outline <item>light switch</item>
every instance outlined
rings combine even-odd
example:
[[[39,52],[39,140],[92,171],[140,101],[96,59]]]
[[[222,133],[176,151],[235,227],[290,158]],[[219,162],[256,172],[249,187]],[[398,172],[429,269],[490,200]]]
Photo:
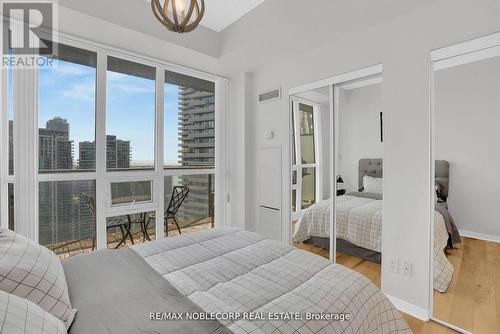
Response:
[[[389,271],[393,273],[399,273],[399,259],[394,257],[389,257],[388,259],[389,267]]]

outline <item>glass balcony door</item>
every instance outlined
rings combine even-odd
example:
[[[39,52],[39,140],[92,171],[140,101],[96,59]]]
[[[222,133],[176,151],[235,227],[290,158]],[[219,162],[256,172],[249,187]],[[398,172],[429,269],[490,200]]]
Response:
[[[319,105],[302,99],[294,98],[292,101],[292,197],[292,211],[294,216],[298,217],[303,209],[307,208],[321,199],[321,183],[319,169],[321,157],[319,147],[320,129],[318,119]]]

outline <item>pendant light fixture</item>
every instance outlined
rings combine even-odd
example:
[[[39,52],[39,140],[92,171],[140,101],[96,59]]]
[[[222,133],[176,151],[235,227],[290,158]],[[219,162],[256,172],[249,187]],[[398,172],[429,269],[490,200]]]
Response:
[[[181,33],[185,33],[193,31],[199,24],[204,15],[205,9],[204,0],[151,0],[151,4],[154,16],[170,31]]]

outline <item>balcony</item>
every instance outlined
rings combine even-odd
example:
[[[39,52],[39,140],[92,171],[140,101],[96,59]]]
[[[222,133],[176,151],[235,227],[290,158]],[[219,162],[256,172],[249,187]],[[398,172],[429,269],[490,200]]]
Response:
[[[215,109],[213,104],[199,108],[192,108],[184,107],[186,108],[181,108],[181,114],[184,115],[193,115],[207,113],[213,113]],[[203,103],[199,105],[205,105],[205,103]]]
[[[213,129],[212,131],[208,131],[204,133],[192,133],[185,135],[183,134],[179,136],[178,137],[179,140],[188,140],[196,138],[210,138],[215,136],[215,132]]]
[[[202,143],[191,142],[187,143],[183,143],[179,144],[179,147],[196,148],[210,148],[215,147],[215,143],[214,142]]]
[[[88,239],[74,240],[70,240],[62,242],[48,244],[45,246],[56,253],[60,259],[66,258],[83,253],[89,253],[95,250],[94,246],[94,242],[92,238],[86,238]],[[179,222],[182,234],[187,234],[203,230],[212,228],[211,217],[203,217],[195,221],[190,220],[180,221]],[[121,241],[122,237],[121,233],[118,230],[111,233],[108,233],[107,242],[109,248],[114,248]],[[142,230],[138,229],[131,232],[135,244],[144,242],[143,239],[143,235]],[[171,237],[179,235],[177,228],[172,224],[168,224],[168,237]],[[155,232],[154,220],[148,228],[148,235],[153,236]],[[119,246],[122,247],[127,247],[132,246],[132,240],[128,239]]]
[[[193,99],[206,97],[213,96],[214,94],[214,93],[202,91],[194,91],[183,94],[182,93],[182,98],[187,99]]]
[[[61,259],[80,253],[87,253],[96,249],[96,230],[95,181],[58,181],[40,183],[40,212],[39,241],[57,254]],[[210,174],[168,176],[164,177],[164,203],[165,209],[171,205],[170,200],[175,186],[185,186],[189,191],[186,196],[180,203],[176,217],[183,234],[213,227],[215,207],[214,180],[215,176]],[[107,247],[112,249],[130,246],[133,243],[140,243],[155,239],[155,216],[153,211],[127,215],[126,207],[115,217],[107,217],[106,222],[106,237]],[[119,203],[129,203],[133,200],[140,200],[142,195],[146,194],[147,199],[151,199],[151,183],[143,184],[138,180],[134,186],[132,182],[119,183],[115,185],[113,195],[134,193],[130,200],[122,200],[121,196]],[[178,234],[176,226],[169,219],[168,230],[168,236],[173,236]],[[143,233],[142,227],[147,223],[147,233]],[[116,196],[111,197],[116,200]]]
[[[179,152],[178,156],[182,158],[213,158],[215,154],[216,153],[187,153]]]

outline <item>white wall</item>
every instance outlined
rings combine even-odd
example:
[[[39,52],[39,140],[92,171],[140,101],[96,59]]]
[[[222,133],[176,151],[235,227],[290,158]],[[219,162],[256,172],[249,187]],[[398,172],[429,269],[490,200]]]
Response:
[[[435,75],[436,158],[450,161],[450,185],[448,202],[450,211],[459,229],[490,237],[500,241],[498,190],[500,183],[500,151],[496,148],[500,142],[500,132],[498,126],[500,122],[500,57],[438,71]]]
[[[407,277],[391,273],[385,264],[382,268],[382,291],[412,305],[413,313],[424,317],[429,308],[430,220],[432,210],[429,190],[430,176],[429,51],[500,30],[500,2],[496,0],[453,0],[385,1],[379,2],[353,1],[347,2],[318,0],[313,11],[304,11],[302,0],[275,0],[265,2],[254,11],[225,30],[221,64],[228,73],[252,71],[250,106],[246,109],[245,146],[240,148],[247,151],[245,166],[246,189],[245,198],[247,226],[257,226],[257,193],[250,186],[256,182],[259,171],[255,159],[256,147],[267,145],[283,145],[283,166],[289,166],[290,157],[289,124],[289,106],[287,98],[259,105],[255,103],[255,95],[262,90],[281,86],[285,92],[292,87],[379,63],[384,65],[383,101],[385,129],[384,148],[384,179],[383,264],[388,256],[397,257],[413,263],[413,277]],[[290,203],[289,170],[283,170],[283,203]],[[287,241],[290,235],[287,227],[291,217],[284,213],[282,241]],[[276,134],[272,140],[266,140],[262,134],[269,128]],[[313,22],[305,26],[297,22]],[[397,14],[393,9],[399,7]]]
[[[383,144],[380,140],[380,112],[383,112],[382,97],[382,84],[376,84],[359,88],[346,90],[341,88],[340,93],[338,147],[338,172],[343,176],[344,186],[348,191],[357,191],[359,187],[358,184],[358,164],[360,159],[365,158],[383,158],[384,149]]]

